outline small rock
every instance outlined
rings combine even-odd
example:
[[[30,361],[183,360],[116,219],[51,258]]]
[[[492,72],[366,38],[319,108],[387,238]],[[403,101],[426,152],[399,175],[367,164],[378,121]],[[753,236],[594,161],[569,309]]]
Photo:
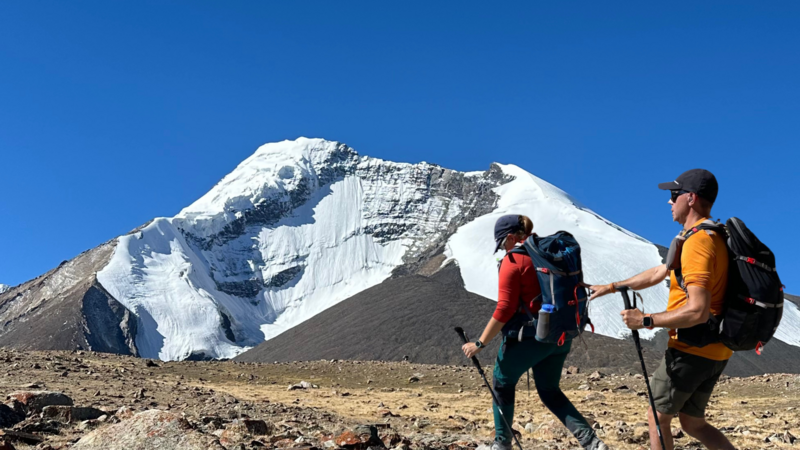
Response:
[[[361,443],[361,439],[357,436],[353,432],[348,430],[343,433],[334,439],[334,443],[339,447],[350,446],[356,445]]]
[[[602,373],[598,371],[596,371],[589,375],[587,379],[591,381],[598,381],[603,378],[605,378],[605,374]]]
[[[408,380],[409,383],[415,383],[420,381],[420,379],[416,376],[411,376]]]
[[[671,433],[674,439],[680,439],[684,437],[685,435],[681,428],[672,428]]]
[[[68,424],[72,422],[72,406],[62,406],[50,405],[52,406],[47,406],[42,410],[41,417],[44,419],[56,421],[64,424]]]
[[[318,388],[318,386],[305,381],[301,381],[301,382],[297,384],[291,385],[288,388],[288,390],[298,390],[302,389],[303,390],[310,389],[314,388],[314,389]]]
[[[604,396],[603,394],[596,392],[589,394],[582,400],[582,402],[593,401],[602,401],[606,400],[605,394]]]
[[[119,418],[120,419],[126,419],[131,418],[134,414],[134,410],[129,407],[125,406],[122,407],[116,411],[115,416]]]

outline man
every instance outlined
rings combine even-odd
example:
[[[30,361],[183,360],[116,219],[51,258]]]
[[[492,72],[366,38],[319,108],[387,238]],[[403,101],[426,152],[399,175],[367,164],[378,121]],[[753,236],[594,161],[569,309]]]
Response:
[[[731,350],[718,342],[699,347],[686,343],[682,337],[696,332],[711,333],[706,325],[711,317],[722,313],[728,270],[728,256],[724,238],[712,230],[699,230],[686,239],[680,257],[680,274],[684,282],[682,287],[675,270],[670,275],[669,303],[665,312],[644,315],[639,309],[626,310],[621,313],[624,323],[632,330],[644,328],[669,328],[670,339],[664,358],[653,376],[652,389],[658,418],[668,450],[674,449],[669,425],[676,414],[684,431],[711,449],[734,449],[729,440],[718,430],[705,421],[705,410],[713,389],[732,354]],[[702,169],[693,169],[682,174],[674,181],[659,184],[659,189],[671,191],[672,219],[683,226],[683,236],[709,218],[718,192],[718,182],[712,173]],[[618,286],[626,286],[635,290],[647,288],[663,282],[670,271],[665,264],[648,270],[629,279],[602,286],[590,286],[592,299],[615,292]],[[650,409],[648,415],[652,449],[660,449],[653,413]]]

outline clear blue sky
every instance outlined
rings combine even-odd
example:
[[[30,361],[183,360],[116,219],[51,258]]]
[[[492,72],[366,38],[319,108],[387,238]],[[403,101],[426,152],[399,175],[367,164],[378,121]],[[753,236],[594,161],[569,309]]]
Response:
[[[800,293],[798,151],[800,140],[800,1],[609,2],[415,2],[21,1],[0,1],[0,282],[14,285],[46,272],[61,262],[156,217],[173,215],[202,195],[262,143],[305,136],[342,141],[368,155],[396,161],[427,161],[460,170],[486,170],[493,161],[516,164],[564,189],[607,218],[655,242],[667,245],[680,228],[672,223],[666,194],[655,187],[689,168],[704,167],[716,173],[722,188],[715,210],[718,217],[739,216],[777,253],[779,270],[790,292]]]

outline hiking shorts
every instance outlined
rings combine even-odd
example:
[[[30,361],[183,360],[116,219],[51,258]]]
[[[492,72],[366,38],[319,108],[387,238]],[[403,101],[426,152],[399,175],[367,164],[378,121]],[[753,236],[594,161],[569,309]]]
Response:
[[[717,361],[690,354],[671,348],[667,348],[665,355],[653,376],[652,385],[653,396],[657,411],[663,414],[673,415],[683,413],[693,417],[703,418],[714,387],[726,366],[728,361]]]

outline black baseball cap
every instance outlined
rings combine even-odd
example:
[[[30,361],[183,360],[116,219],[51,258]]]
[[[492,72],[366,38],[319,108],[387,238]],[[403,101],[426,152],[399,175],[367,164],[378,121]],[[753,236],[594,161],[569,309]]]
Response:
[[[673,181],[658,184],[659,189],[666,190],[683,190],[695,193],[699,196],[713,203],[716,199],[718,192],[718,183],[714,175],[709,171],[702,169],[692,169],[683,173]]]
[[[494,229],[494,233],[496,244],[495,254],[499,249],[503,241],[508,235],[520,231],[524,231],[524,227],[519,220],[519,215],[504,215],[497,219]]]

